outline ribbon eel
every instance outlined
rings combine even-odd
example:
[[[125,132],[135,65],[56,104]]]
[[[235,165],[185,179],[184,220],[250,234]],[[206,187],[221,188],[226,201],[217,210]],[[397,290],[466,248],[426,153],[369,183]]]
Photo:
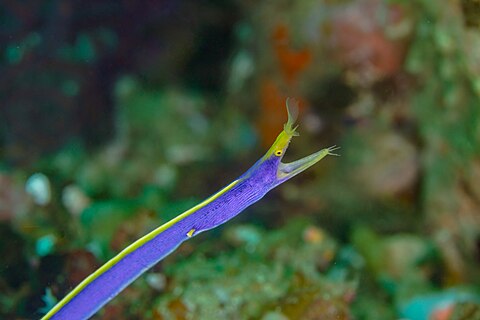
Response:
[[[267,192],[315,164],[327,155],[336,155],[333,151],[339,148],[335,146],[323,149],[306,157],[290,163],[281,162],[292,137],[298,135],[294,126],[296,119],[297,102],[293,99],[287,99],[287,107],[288,119],[282,131],[266,154],[260,159],[247,171],[236,180],[202,202],[142,237],[127,247],[84,280],[50,310],[42,319],[65,319],[72,320],[89,318],[138,277],[173,251],[183,242],[202,232],[216,227],[233,218],[249,206],[261,199]]]

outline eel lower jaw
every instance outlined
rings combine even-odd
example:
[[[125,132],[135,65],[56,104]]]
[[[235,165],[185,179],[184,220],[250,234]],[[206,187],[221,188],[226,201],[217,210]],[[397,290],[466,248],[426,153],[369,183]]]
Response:
[[[306,157],[300,159],[293,162],[288,163],[284,163],[280,162],[277,171],[277,178],[282,181],[289,179],[298,174],[304,171],[312,166],[321,160],[328,155],[339,156],[338,154],[334,153],[334,151],[339,149],[339,147],[334,146],[326,148],[319,151]]]

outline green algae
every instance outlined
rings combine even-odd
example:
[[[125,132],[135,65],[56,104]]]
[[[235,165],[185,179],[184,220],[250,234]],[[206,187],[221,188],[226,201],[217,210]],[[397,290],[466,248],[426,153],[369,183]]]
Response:
[[[321,274],[320,270],[330,269],[336,250],[336,243],[321,229],[322,238],[311,244],[304,239],[304,232],[312,225],[305,221],[293,221],[279,230],[267,232],[258,227],[247,225],[240,225],[226,229],[223,234],[224,241],[235,247],[227,251],[210,244],[200,248],[189,257],[165,266],[165,273],[170,282],[168,290],[161,296],[155,304],[158,311],[165,319],[176,319],[175,310],[171,310],[174,305],[183,304],[185,313],[185,319],[211,319],[216,318],[247,319],[278,316],[289,318],[306,314],[321,303],[315,301],[326,295],[332,302],[347,305],[341,296],[354,287],[354,282],[347,286],[343,280],[337,282]]]

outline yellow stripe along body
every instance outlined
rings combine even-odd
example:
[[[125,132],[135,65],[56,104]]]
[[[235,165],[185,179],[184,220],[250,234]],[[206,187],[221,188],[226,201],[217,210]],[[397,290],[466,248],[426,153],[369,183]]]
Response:
[[[142,237],[127,247],[114,257],[85,279],[47,313],[42,319],[43,320],[54,318],[57,313],[66,305],[70,302],[89,285],[95,281],[100,276],[105,273],[127,256],[156,237],[163,232],[173,226],[217,199],[237,185],[240,179],[238,179],[219,191],[202,202],[181,214]],[[184,235],[187,239],[192,237],[194,233],[190,231]],[[192,227],[190,230],[194,230]]]

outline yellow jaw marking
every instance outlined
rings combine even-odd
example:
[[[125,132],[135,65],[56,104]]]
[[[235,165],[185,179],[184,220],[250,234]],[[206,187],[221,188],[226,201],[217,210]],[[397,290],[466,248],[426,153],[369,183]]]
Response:
[[[187,234],[187,237],[190,238],[191,238],[196,230],[195,229],[191,229]]]
[[[277,136],[277,138],[271,147],[266,153],[265,158],[269,158],[273,155],[280,157],[286,149],[290,141],[293,136],[299,136],[294,126],[298,113],[298,101],[292,98],[288,98],[286,104],[288,117],[287,121],[284,125],[283,131]]]

